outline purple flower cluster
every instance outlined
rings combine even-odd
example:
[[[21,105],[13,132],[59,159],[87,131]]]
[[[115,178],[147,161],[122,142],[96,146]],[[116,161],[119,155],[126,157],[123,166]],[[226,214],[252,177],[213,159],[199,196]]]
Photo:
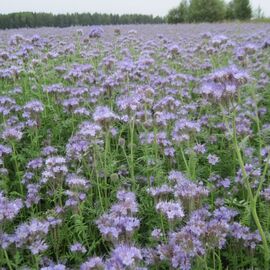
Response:
[[[86,193],[90,187],[90,184],[88,180],[75,174],[69,174],[66,179],[65,181],[69,189],[65,190],[65,194],[68,197],[65,203],[65,206],[70,207],[74,207],[78,206],[80,202],[84,201],[86,198]]]
[[[102,215],[96,222],[99,229],[104,238],[114,243],[118,243],[119,241],[131,239],[132,236],[135,230],[139,227],[140,223],[138,219],[134,216],[138,211],[137,203],[135,196],[132,192],[121,190],[117,194],[118,202],[112,206],[109,212]]]
[[[239,87],[247,83],[249,79],[249,75],[244,71],[239,70],[236,66],[231,66],[215,71],[206,77],[200,88],[199,93],[208,100],[214,102],[227,102],[234,99],[238,95],[238,91]]]
[[[68,169],[67,167],[65,158],[60,156],[51,156],[53,157],[48,157],[45,162],[45,169],[42,173],[42,183],[46,183],[49,181],[55,182],[53,183],[56,184],[62,181],[64,176],[68,173]]]
[[[3,192],[0,192],[0,222],[9,221],[14,219],[18,214],[23,207],[23,203],[21,199],[10,200],[4,196]]]
[[[103,144],[103,142],[100,138],[102,134],[102,127],[99,125],[91,122],[85,121],[80,125],[78,130],[76,134],[69,139],[69,141],[66,146],[67,158],[70,159],[80,160],[85,156],[87,155],[91,148],[95,147],[93,146],[98,146]]]
[[[270,200],[270,193],[268,168],[270,163],[268,93],[270,83],[269,48],[270,27],[266,24],[221,24],[133,26],[117,26],[66,28],[64,32],[53,28],[36,30],[24,29],[17,35],[15,30],[0,31],[0,86],[3,93],[0,97],[0,245],[4,251],[0,263],[0,268],[58,270],[71,269],[94,270],[190,269],[198,267],[215,268],[219,263],[228,268],[245,268],[267,269],[260,258],[266,257],[270,215],[266,210]]]
[[[104,31],[101,27],[95,26],[93,26],[93,28],[92,26],[88,35],[90,38],[100,38],[102,35]]]
[[[169,221],[172,221],[176,219],[182,219],[180,218],[184,217],[184,212],[182,206],[180,202],[166,201],[159,201],[156,206],[156,210],[160,211],[160,212],[166,216]]]

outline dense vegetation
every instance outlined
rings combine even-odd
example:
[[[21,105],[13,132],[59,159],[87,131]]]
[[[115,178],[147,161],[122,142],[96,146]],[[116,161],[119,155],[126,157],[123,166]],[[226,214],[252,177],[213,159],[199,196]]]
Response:
[[[50,27],[66,27],[74,25],[105,25],[128,24],[152,24],[163,23],[164,19],[160,17],[154,17],[150,15],[130,14],[122,15],[92,13],[85,13],[61,14],[55,15],[51,13],[45,13],[23,12],[17,12],[19,13],[0,14],[0,29],[18,28],[27,27],[33,28],[34,27],[41,27],[45,26]]]
[[[170,23],[196,22],[214,22],[226,20],[249,20],[252,15],[252,11],[251,6],[249,0],[233,0],[228,3],[226,3],[222,0],[182,0],[179,5],[179,6],[170,10],[167,16],[167,22]],[[261,13],[256,15],[260,15]]]
[[[218,270],[269,269],[270,261],[270,170],[270,26],[266,24],[193,24],[185,25],[120,26],[68,28],[64,29],[50,28],[0,31],[0,268],[11,270],[23,269],[42,270],[166,270],[170,269],[193,270]]]
[[[227,3],[222,0],[181,0],[180,4],[175,8],[171,9],[165,18],[157,16],[136,14],[129,14],[119,15],[115,14],[85,13],[61,14],[55,15],[50,13],[21,12],[6,14],[0,14],[0,29],[20,28],[27,27],[25,28],[44,27],[65,27],[78,25],[82,26],[91,25],[110,25],[133,24],[159,24],[167,22],[171,24],[182,23],[207,22],[242,20],[250,20],[252,16],[252,10],[249,0],[232,0]],[[259,6],[258,9],[254,10],[254,17],[258,19],[262,19],[263,13]]]

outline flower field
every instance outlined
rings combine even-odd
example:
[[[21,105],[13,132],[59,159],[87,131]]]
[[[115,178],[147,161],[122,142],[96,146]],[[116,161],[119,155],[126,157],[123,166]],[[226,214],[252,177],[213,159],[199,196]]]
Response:
[[[0,269],[85,270],[161,270],[270,269],[270,24],[241,24],[145,25],[25,29],[0,31],[0,265]]]

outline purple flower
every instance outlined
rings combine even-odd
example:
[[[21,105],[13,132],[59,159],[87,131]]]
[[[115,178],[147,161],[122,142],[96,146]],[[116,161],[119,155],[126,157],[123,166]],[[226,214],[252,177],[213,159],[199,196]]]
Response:
[[[115,120],[119,118],[116,114],[109,109],[109,107],[105,106],[97,106],[93,114],[93,118],[95,122],[101,123],[102,125],[107,123],[111,123]]]
[[[38,184],[28,184],[27,187],[27,192],[26,199],[25,203],[27,208],[29,208],[33,205],[38,203],[39,202],[41,198],[39,193],[41,186]]]
[[[207,158],[209,163],[209,164],[214,165],[218,163],[219,161],[219,157],[215,155],[209,154]]]
[[[163,234],[160,229],[154,229],[151,233],[152,238],[157,239],[155,240],[160,240],[163,236]]]
[[[181,172],[175,171],[171,171],[168,178],[172,181],[175,182],[174,189],[174,197],[179,198],[183,201],[190,201],[192,198],[197,200],[202,197],[208,196],[209,191],[203,186],[202,185],[198,185],[191,181],[186,178]]]
[[[21,128],[15,127],[6,127],[2,133],[2,138],[6,140],[13,140],[20,141],[22,139],[23,133],[21,130]]]
[[[51,146],[46,146],[48,147],[44,147],[42,150],[42,155],[46,157],[50,156],[57,153],[57,149],[55,147]]]
[[[42,267],[39,269],[44,270],[66,270],[66,266],[62,264],[56,264],[58,265],[53,265],[46,267]]]
[[[97,257],[94,257],[87,260],[87,261],[80,266],[80,270],[103,270],[105,266],[101,258]]]
[[[69,174],[66,179],[66,182],[68,186],[72,189],[76,189],[75,190],[79,189],[84,190],[88,190],[90,186],[90,184],[88,180],[82,177],[80,177],[75,174]]]
[[[34,170],[42,168],[43,164],[43,159],[41,158],[38,158],[34,159],[28,162],[27,167],[27,169]]]
[[[96,26],[92,26],[90,29],[89,34],[88,33],[89,38],[99,38],[103,35],[104,31],[101,27]]]
[[[204,144],[196,144],[193,149],[195,153],[200,154],[204,154],[206,152],[206,148]]]
[[[74,243],[76,244],[72,244],[70,247],[70,251],[73,252],[86,253],[86,248],[80,243]]]
[[[2,192],[0,192],[0,222],[2,222],[6,220],[11,220],[15,218],[23,207],[23,203],[21,199],[9,200],[6,198]]]
[[[66,161],[64,157],[58,156],[54,156],[46,159],[45,164],[45,171],[43,171],[42,176],[42,182],[46,183],[49,180],[61,180],[61,178],[67,174],[68,170],[67,166],[66,165]]]
[[[270,201],[270,187],[266,188],[261,192],[261,194],[264,198],[266,201]]]
[[[44,105],[38,100],[34,100],[32,101],[31,101],[25,104],[23,108],[26,113],[35,114],[33,115],[40,113],[44,111]]]
[[[175,142],[180,142],[187,141],[190,139],[190,135],[200,132],[201,128],[201,127],[200,123],[196,121],[192,121],[187,119],[181,119],[177,121],[176,122],[172,132],[172,137]]]
[[[165,196],[170,195],[168,194],[172,194],[173,190],[174,189],[170,187],[166,184],[161,185],[163,186],[157,187],[152,187],[147,189],[147,191],[151,196],[159,198]]]
[[[156,205],[156,209],[166,216],[170,221],[184,217],[184,212],[182,208],[182,204],[180,202],[166,201],[161,201]]]
[[[110,265],[112,265],[118,268],[119,266],[121,270],[122,269],[132,267],[134,267],[138,261],[142,260],[142,256],[141,251],[137,248],[132,246],[124,245],[120,245],[114,249],[112,253],[112,255],[108,263]],[[114,269],[109,267],[108,269]]]
[[[33,255],[36,255],[41,253],[42,252],[46,251],[48,249],[48,245],[43,241],[45,240],[38,239],[36,240],[30,244],[29,249]]]

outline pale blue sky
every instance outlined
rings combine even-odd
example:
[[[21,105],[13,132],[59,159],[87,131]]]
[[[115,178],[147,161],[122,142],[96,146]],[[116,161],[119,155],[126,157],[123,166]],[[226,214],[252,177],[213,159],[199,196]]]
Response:
[[[163,16],[166,15],[169,9],[177,5],[181,0],[0,0],[0,13],[5,13],[23,11],[50,12],[54,13],[81,12],[90,12],[115,13],[119,14],[128,13],[135,13],[159,15]],[[257,8],[259,4],[264,12],[265,16],[270,16],[270,0],[251,0],[253,8]]]

